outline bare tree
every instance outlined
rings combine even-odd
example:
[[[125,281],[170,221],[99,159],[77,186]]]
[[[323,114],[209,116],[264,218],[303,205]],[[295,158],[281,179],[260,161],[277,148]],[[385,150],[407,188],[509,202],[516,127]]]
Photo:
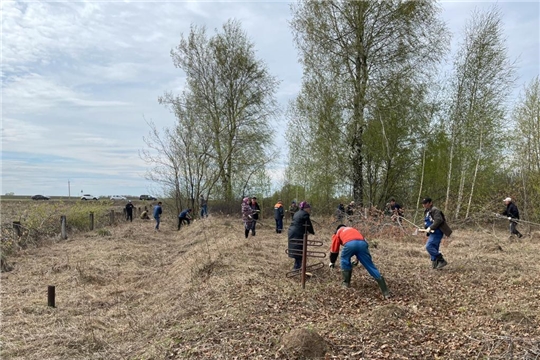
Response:
[[[269,74],[265,64],[256,58],[253,44],[242,29],[239,22],[231,20],[224,24],[222,31],[209,38],[204,27],[192,26],[190,32],[171,53],[174,65],[186,73],[186,94],[197,114],[198,126],[209,144],[208,154],[211,159],[211,166],[219,170],[219,192],[227,200],[233,200],[235,193],[235,183],[237,190],[242,187],[242,176],[256,172],[270,160],[269,150],[272,143],[272,132],[269,126],[269,120],[278,112],[274,96],[279,81]]]

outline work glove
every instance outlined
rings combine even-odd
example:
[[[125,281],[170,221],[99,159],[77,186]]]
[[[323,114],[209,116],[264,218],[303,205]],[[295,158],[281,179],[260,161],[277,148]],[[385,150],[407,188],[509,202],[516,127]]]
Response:
[[[510,217],[508,217],[508,220],[512,220],[512,218]]]
[[[335,268],[335,264],[334,263],[330,263],[329,266],[329,268],[334,269]]]
[[[431,233],[432,231],[432,230],[429,226],[426,230],[427,233]]]

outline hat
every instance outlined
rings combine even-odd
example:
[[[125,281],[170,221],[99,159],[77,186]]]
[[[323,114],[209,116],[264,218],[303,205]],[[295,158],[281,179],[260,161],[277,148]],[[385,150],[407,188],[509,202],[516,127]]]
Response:
[[[432,199],[429,197],[427,197],[422,200],[422,204],[427,204],[432,202]]]
[[[301,210],[302,209],[311,208],[310,204],[308,202],[304,201],[302,202],[301,202],[299,206]]]
[[[508,197],[502,201],[506,202],[512,202],[512,199],[509,197]]]
[[[249,197],[245,197],[243,200],[243,204],[244,203],[248,204],[250,200]]]
[[[131,203],[133,201],[129,200],[128,199],[128,203]]]
[[[356,202],[352,201],[351,200],[350,205],[355,205],[355,203]]]

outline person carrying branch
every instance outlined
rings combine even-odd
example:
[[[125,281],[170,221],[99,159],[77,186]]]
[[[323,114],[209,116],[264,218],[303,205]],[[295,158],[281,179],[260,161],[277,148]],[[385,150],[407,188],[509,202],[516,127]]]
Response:
[[[507,197],[504,201],[506,208],[503,212],[502,215],[507,216],[510,223],[510,234],[512,235],[516,235],[519,239],[520,237],[521,239],[522,235],[517,229],[517,224],[520,218],[519,214],[519,210],[510,197]]]
[[[341,246],[343,246],[340,263],[343,279],[342,286],[349,289],[352,275],[352,269],[357,263],[351,261],[352,256],[356,256],[357,259],[368,272],[377,282],[385,299],[391,296],[384,278],[374,264],[369,251],[369,245],[363,235],[355,228],[340,224],[333,235],[332,240],[330,254],[330,268],[334,268]]]
[[[432,198],[426,197],[421,201],[425,210],[424,214],[425,216],[425,227],[426,235],[428,238],[426,245],[426,251],[430,254],[433,269],[440,269],[446,266],[447,262],[439,250],[442,239],[444,235],[449,237],[452,233],[451,229],[448,225],[442,211],[433,205]]]

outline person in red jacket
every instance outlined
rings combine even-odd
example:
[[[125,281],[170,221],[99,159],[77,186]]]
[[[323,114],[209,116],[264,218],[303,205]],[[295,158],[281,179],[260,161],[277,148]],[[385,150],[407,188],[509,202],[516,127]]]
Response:
[[[369,250],[369,246],[365,238],[357,229],[340,224],[332,237],[332,241],[330,253],[330,268],[334,268],[339,252],[341,245],[343,247],[340,264],[342,272],[343,278],[342,286],[349,288],[352,275],[352,268],[355,264],[350,262],[353,254],[368,272],[377,282],[385,298],[389,297],[390,293],[386,284],[385,280],[373,262]]]

